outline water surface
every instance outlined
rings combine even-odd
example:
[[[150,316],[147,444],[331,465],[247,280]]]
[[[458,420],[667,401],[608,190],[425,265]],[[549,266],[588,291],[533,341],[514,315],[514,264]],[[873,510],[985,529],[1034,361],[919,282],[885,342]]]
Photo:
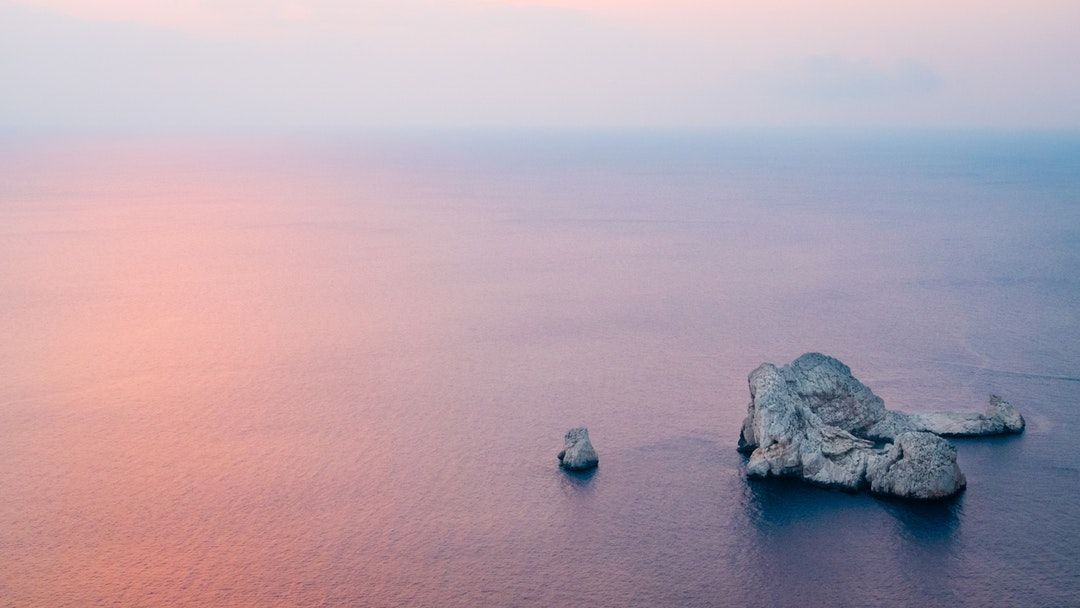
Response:
[[[865,606],[1063,606],[1080,597],[1080,457],[1075,420],[1080,387],[1080,136],[1045,134],[521,134],[502,135],[223,137],[3,137],[0,145],[0,605],[406,606]],[[954,502],[914,505],[778,482],[746,482],[735,443],[748,398],[745,375],[763,360],[784,363],[810,349],[836,355],[894,408],[979,410],[993,391],[1018,404],[1030,424],[1022,437],[957,441],[970,488]],[[555,466],[564,430],[587,424],[602,462],[593,476],[567,476]]]

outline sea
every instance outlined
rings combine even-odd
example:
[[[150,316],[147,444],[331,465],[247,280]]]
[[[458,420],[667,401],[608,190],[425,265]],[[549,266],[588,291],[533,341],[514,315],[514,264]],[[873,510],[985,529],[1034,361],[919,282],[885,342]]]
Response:
[[[0,147],[0,607],[169,606],[552,607],[1077,606],[1080,596],[1080,132],[784,130],[709,131],[314,131],[279,133],[4,133]],[[916,503],[822,489],[789,480],[748,480],[736,440],[749,401],[747,374],[764,361],[783,364],[810,350],[836,356],[894,409],[982,411],[991,392],[1016,404],[1028,423],[1023,435],[954,440],[969,487],[953,501]],[[556,466],[565,431],[587,425],[601,464],[592,474],[568,474]]]

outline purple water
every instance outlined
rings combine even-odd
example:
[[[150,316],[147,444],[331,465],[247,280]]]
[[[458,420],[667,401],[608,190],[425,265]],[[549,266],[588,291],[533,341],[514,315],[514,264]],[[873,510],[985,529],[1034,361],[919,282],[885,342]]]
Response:
[[[1075,420],[1080,387],[1080,135],[745,133],[724,134],[478,134],[181,138],[3,136],[0,145],[0,605],[385,606],[1065,606],[1080,598],[1080,451]],[[922,506],[777,482],[747,482],[735,444],[748,399],[746,374],[764,360],[783,364],[810,349],[838,356],[895,409],[981,409],[991,391],[1013,401],[1029,421],[1022,437],[956,441],[969,489],[956,501]],[[592,476],[567,476],[555,464],[564,431],[587,424],[602,463]]]

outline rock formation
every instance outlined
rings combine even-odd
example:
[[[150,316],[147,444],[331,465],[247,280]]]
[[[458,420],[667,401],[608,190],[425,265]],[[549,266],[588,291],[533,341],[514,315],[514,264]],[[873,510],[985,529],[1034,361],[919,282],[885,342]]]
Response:
[[[751,400],[739,439],[739,450],[750,454],[747,471],[751,477],[791,476],[827,486],[853,491],[868,487],[872,492],[909,498],[930,499],[953,495],[965,486],[965,480],[956,463],[956,449],[936,435],[981,435],[1022,431],[1024,420],[1012,405],[993,395],[986,414],[956,412],[911,414],[886,410],[883,400],[850,374],[850,369],[838,360],[818,353],[807,353],[783,368],[766,362],[749,375]],[[882,447],[874,442],[890,442]]]
[[[564,442],[564,449],[557,454],[561,467],[570,470],[586,470],[598,466],[598,456],[590,441],[587,428],[582,427],[569,430],[565,435]]]

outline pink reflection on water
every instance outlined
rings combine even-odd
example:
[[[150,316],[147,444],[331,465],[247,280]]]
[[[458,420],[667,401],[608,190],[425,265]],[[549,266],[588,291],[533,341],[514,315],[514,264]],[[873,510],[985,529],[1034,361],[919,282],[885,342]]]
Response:
[[[410,302],[436,298],[415,275],[432,254],[424,242],[409,239],[397,217],[372,202],[376,194],[353,188],[345,201],[317,171],[277,158],[270,165],[256,148],[210,149],[186,143],[88,143],[79,148],[34,149],[20,178],[32,195],[5,203],[5,316],[12,328],[4,359],[4,517],[6,594],[54,605],[100,601],[111,603],[295,604],[333,597],[336,584],[362,584],[353,577],[308,586],[345,548],[333,544],[360,521],[371,530],[386,527],[403,497],[381,488],[402,455],[387,446],[402,439],[398,421],[384,412],[390,390],[387,351],[408,362],[401,345],[435,338],[437,318],[410,313]],[[386,555],[354,555],[365,586],[391,584],[396,568]]]

